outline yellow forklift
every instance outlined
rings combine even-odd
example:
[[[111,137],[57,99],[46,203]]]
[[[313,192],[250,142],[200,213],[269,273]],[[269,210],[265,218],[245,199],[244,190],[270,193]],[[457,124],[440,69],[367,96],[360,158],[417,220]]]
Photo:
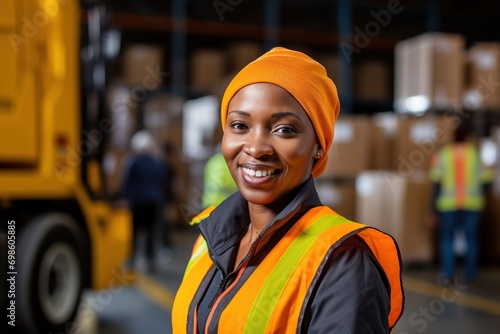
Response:
[[[84,290],[113,288],[125,281],[121,268],[129,253],[131,233],[131,215],[126,209],[113,206],[113,202],[106,193],[102,169],[102,159],[106,139],[114,129],[111,118],[106,112],[105,103],[106,33],[106,9],[95,1],[71,0],[0,0],[0,265],[0,307],[8,312],[1,322],[19,333],[66,333],[71,328]]]

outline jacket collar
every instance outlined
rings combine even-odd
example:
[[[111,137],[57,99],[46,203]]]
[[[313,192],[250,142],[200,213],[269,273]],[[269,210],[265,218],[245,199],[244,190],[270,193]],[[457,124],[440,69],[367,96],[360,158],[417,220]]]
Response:
[[[204,220],[200,222],[199,227],[203,236],[206,240],[211,257],[220,269],[225,263],[230,262],[230,258],[233,254],[232,249],[238,245],[239,241],[247,231],[250,221],[247,202],[243,197],[239,191],[229,197],[224,201]],[[321,205],[321,203],[315,188],[313,178],[311,177],[300,186],[295,196],[290,202],[262,231],[255,241],[260,245],[264,246],[274,233],[285,225],[290,228],[291,224],[285,224],[288,222],[292,223],[300,218],[305,212],[314,207]],[[258,253],[260,246],[254,251]]]

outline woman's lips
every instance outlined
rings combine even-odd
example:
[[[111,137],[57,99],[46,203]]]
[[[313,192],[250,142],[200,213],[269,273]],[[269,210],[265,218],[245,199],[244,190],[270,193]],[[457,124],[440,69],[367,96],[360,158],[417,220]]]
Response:
[[[256,186],[263,184],[271,180],[275,175],[277,170],[269,168],[265,169],[254,169],[245,167],[241,167],[241,173],[243,180],[247,183],[251,185]]]

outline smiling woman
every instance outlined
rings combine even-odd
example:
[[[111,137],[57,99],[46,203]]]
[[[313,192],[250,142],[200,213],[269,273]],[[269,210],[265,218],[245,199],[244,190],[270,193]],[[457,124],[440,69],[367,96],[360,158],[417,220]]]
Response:
[[[264,205],[289,202],[291,191],[304,182],[310,177],[315,155],[321,148],[316,139],[314,129],[306,113],[300,104],[284,89],[273,84],[265,83],[256,83],[243,88],[236,93],[229,104],[229,110],[225,126],[222,149],[230,171],[243,196],[248,200],[249,204]],[[276,212],[273,209],[267,221],[258,220],[262,230]],[[258,225],[252,224],[253,229]]]
[[[323,67],[305,54],[283,48],[274,48],[248,65],[236,75],[227,88],[221,104],[221,117],[223,130],[222,153],[239,190],[215,208],[208,208],[194,219],[201,231],[175,300],[172,315],[173,333],[389,333],[402,314],[403,296],[398,246],[392,237],[368,226],[350,221],[320,203],[312,178],[324,172],[334,132],[334,124],[340,109],[336,88]]]

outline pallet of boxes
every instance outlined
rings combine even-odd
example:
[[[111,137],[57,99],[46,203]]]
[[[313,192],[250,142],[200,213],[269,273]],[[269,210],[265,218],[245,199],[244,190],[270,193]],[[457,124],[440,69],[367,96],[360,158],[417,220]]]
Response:
[[[109,84],[107,88],[106,103],[107,111],[113,126],[105,147],[104,160],[104,169],[106,192],[113,198],[121,198],[124,179],[127,163],[131,153],[130,148],[131,139],[136,132],[141,129],[141,108],[151,90],[159,88],[162,84],[162,78],[155,74],[163,69],[163,50],[158,46],[138,44],[125,47],[121,59],[121,66],[118,74]]]
[[[492,157],[489,161],[492,164],[488,166],[494,170],[494,177],[491,189],[488,193],[483,224],[482,243],[484,251],[489,257],[489,262],[499,264],[500,262],[500,124],[491,128],[490,137],[493,144],[493,151],[488,149]]]
[[[500,42],[485,42],[477,41],[466,51],[466,68],[467,72],[463,100],[464,105],[478,115],[478,123],[483,132],[479,142],[482,161],[484,167],[489,168],[493,171],[494,177],[492,185],[486,195],[486,205],[479,230],[479,237],[480,257],[486,264],[500,264],[500,89]]]
[[[375,227],[392,235],[399,242],[403,264],[421,263],[428,264],[433,261],[435,253],[433,230],[427,223],[427,216],[430,207],[431,191],[431,184],[427,176],[431,155],[440,147],[451,138],[450,125],[445,118],[433,117],[406,118],[394,113],[381,113],[372,117],[360,116],[341,116],[335,124],[335,138],[329,153],[329,160],[325,172],[315,181],[322,204],[330,207],[340,214],[352,220]]]
[[[404,265],[419,264],[429,264],[434,260],[435,252],[434,230],[428,223],[428,216],[431,205],[432,187],[428,174],[431,157],[442,145],[451,140],[452,133],[451,122],[444,118],[432,116],[406,117],[396,114],[381,114],[373,116],[373,131],[372,152],[374,159],[373,169],[365,171],[359,174],[356,181],[356,198],[357,204],[356,217],[358,221],[375,227],[392,235],[398,242],[400,248],[402,260]],[[378,160],[383,156],[385,160]]]
[[[399,243],[403,264],[431,264],[436,256],[435,231],[428,223],[428,215],[431,204],[432,188],[428,175],[432,155],[442,146],[453,139],[454,117],[441,113],[428,113],[430,109],[445,109],[455,107],[461,98],[462,87],[456,78],[462,75],[463,39],[455,35],[424,35],[402,43],[396,47],[395,98],[395,111],[376,114],[368,118],[357,116],[342,116],[336,125],[335,139],[331,151],[326,177],[337,180],[328,184],[329,194],[325,189],[327,182],[318,179],[320,197],[330,199],[324,202],[348,217],[391,234]],[[349,184],[349,191],[343,190],[343,196],[333,196],[340,184],[345,188]],[[343,198],[350,203],[347,207],[337,198]]]
[[[165,53],[161,45],[139,44],[128,44],[124,49],[121,60],[121,68],[120,72],[109,85],[107,92],[107,107],[110,118],[113,124],[113,130],[109,137],[105,151],[105,159],[104,174],[106,178],[106,189],[109,195],[114,198],[120,198],[127,164],[132,153],[130,144],[133,136],[139,130],[147,130],[152,134],[156,142],[158,156],[170,164],[170,172],[174,175],[171,190],[167,196],[172,199],[169,206],[165,208],[165,218],[167,222],[175,224],[181,222],[182,218],[177,209],[179,203],[185,201],[184,194],[188,178],[186,174],[186,165],[181,157],[182,149],[182,110],[184,99],[167,92],[168,76],[164,63]]]
[[[328,162],[325,170],[323,174],[315,180],[316,187],[320,198],[323,204],[328,206],[341,215],[352,220],[356,220],[356,188],[355,190],[356,179],[360,173],[370,168],[371,158],[371,148],[372,128],[371,123],[368,117],[358,116],[342,116],[335,122],[335,137],[329,152]]]

